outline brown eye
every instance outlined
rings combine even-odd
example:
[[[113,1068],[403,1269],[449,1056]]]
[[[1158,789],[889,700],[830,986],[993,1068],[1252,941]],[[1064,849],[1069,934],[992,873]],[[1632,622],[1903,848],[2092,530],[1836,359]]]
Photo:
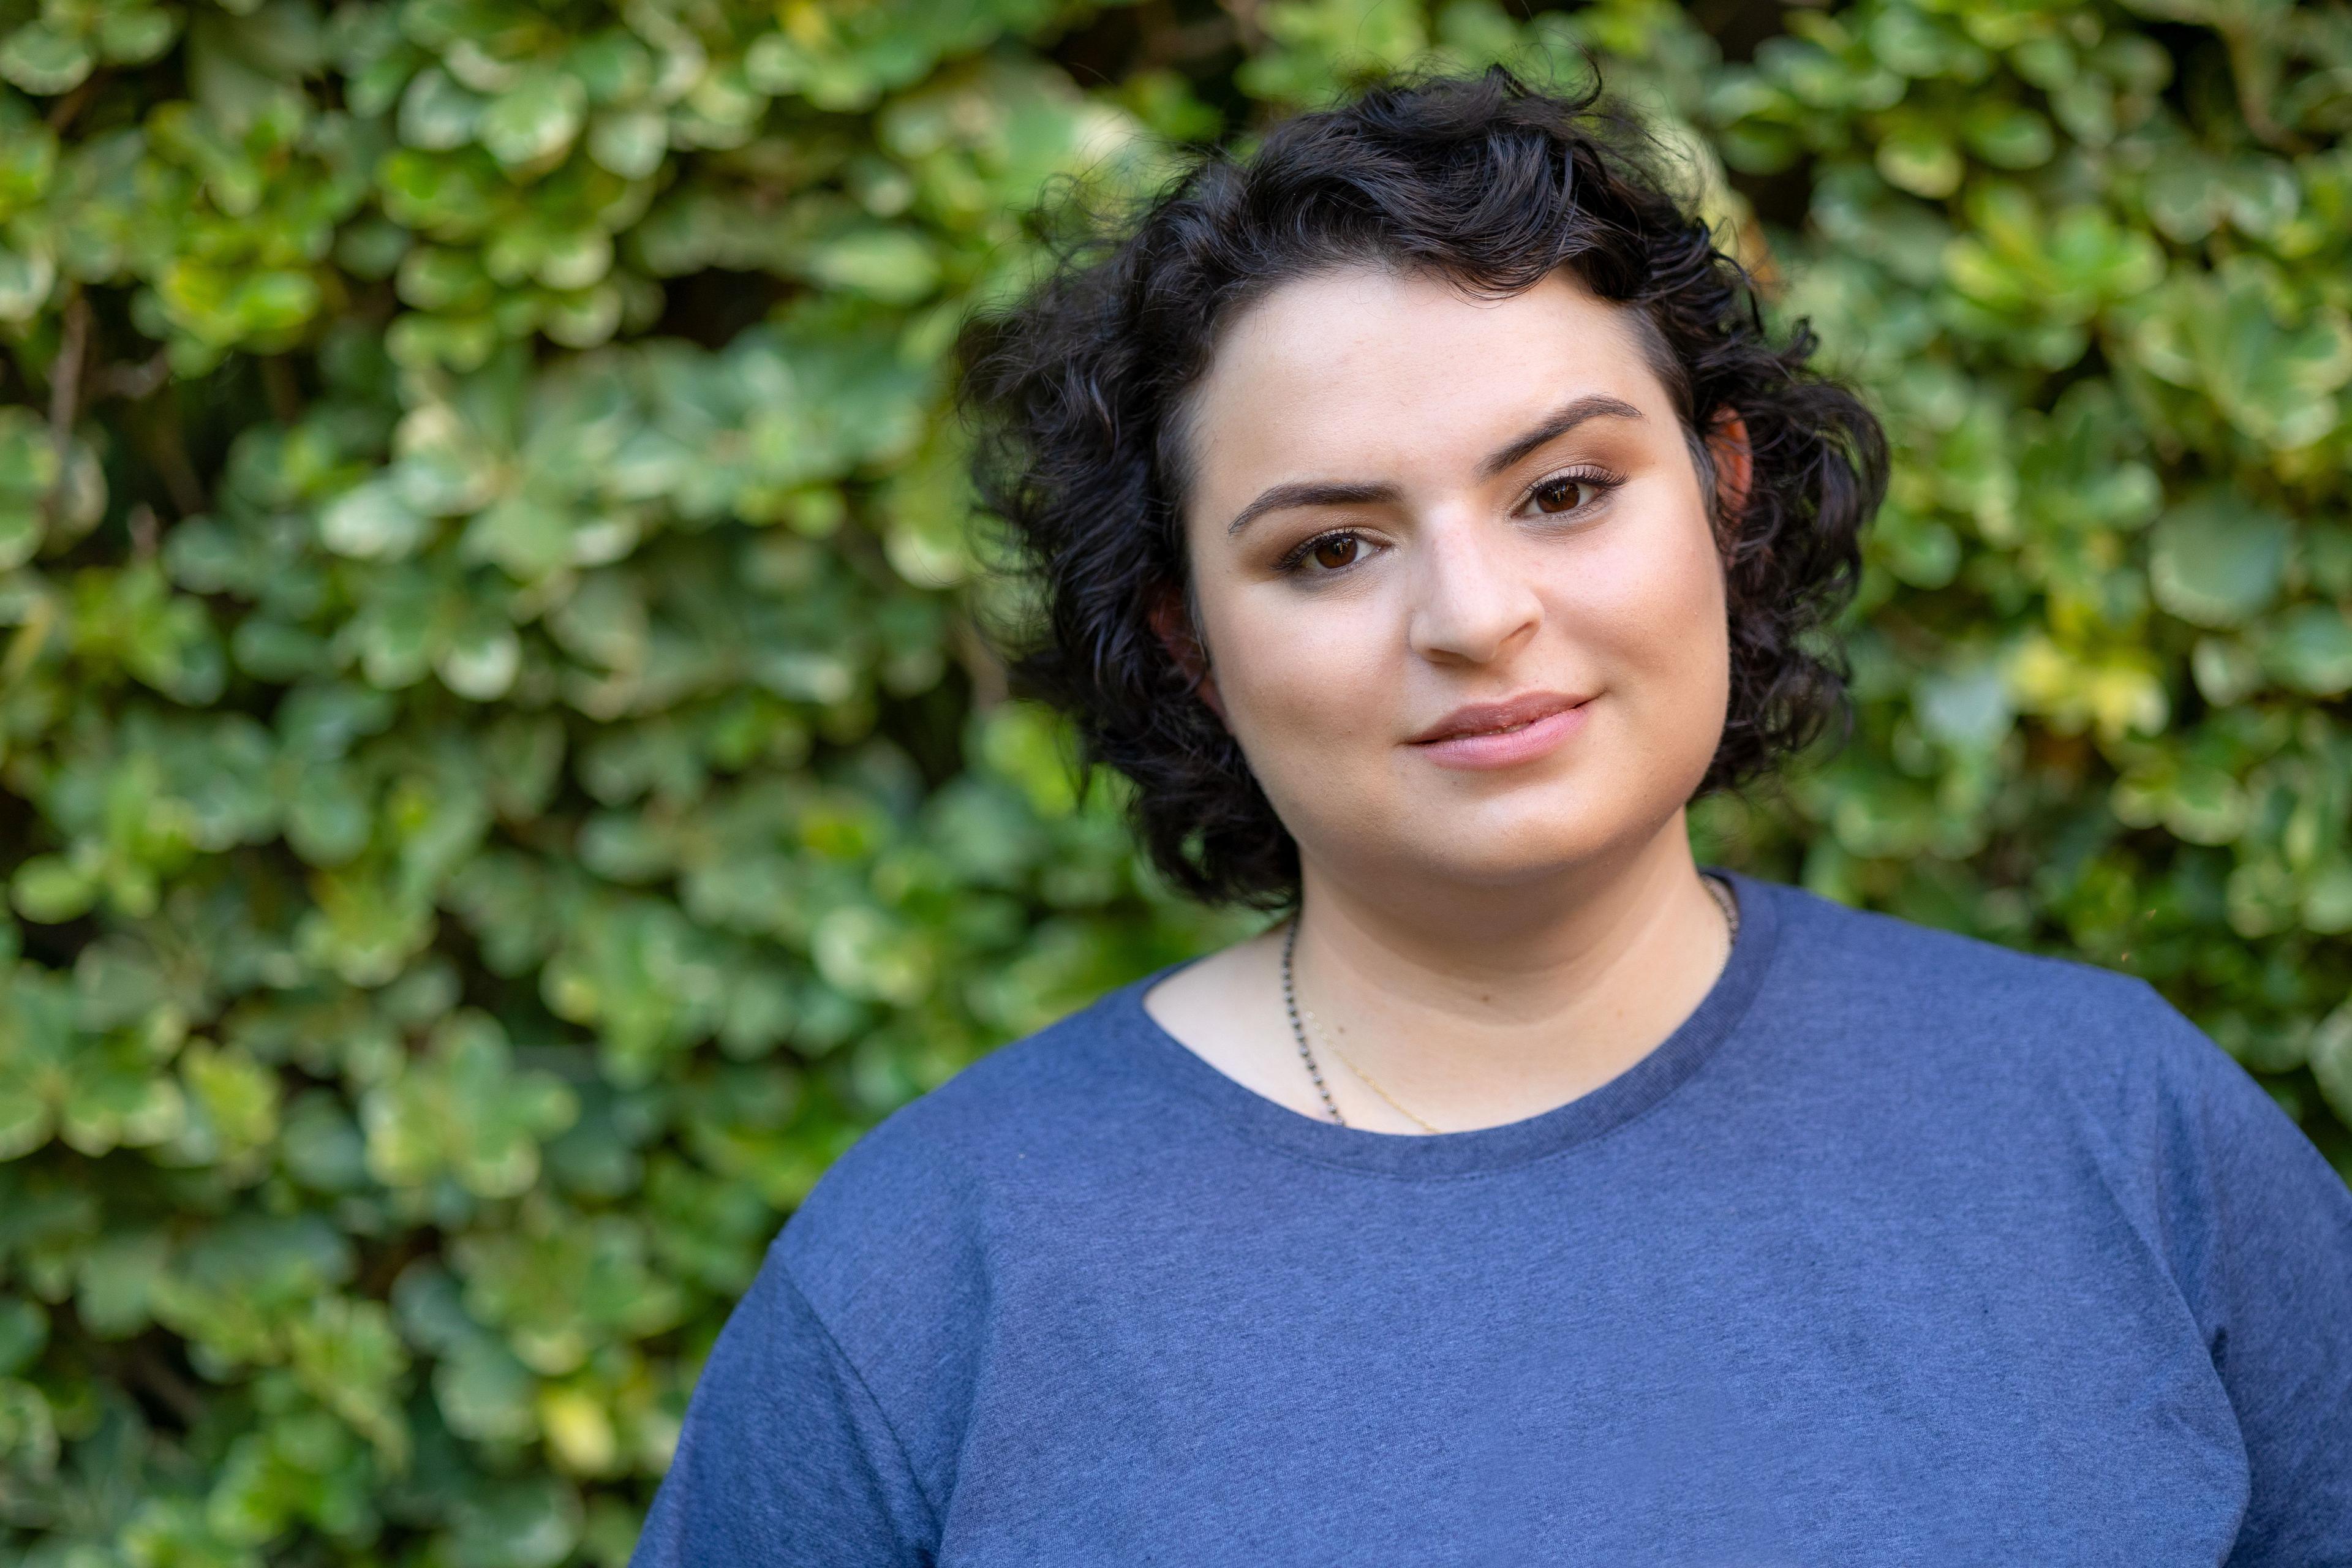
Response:
[[[1532,497],[1540,510],[1555,513],[1576,510],[1589,500],[1589,493],[1598,489],[1591,480],[1571,477],[1562,477],[1546,481],[1536,489]]]
[[[1342,533],[1329,536],[1316,542],[1308,553],[1318,566],[1329,570],[1340,569],[1353,563],[1358,557],[1360,542],[1356,535]]]

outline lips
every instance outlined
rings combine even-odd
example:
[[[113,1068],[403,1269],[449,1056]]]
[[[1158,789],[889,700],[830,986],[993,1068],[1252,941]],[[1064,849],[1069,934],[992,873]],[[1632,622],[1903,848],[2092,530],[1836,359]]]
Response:
[[[1409,744],[1430,745],[1473,737],[1509,733],[1582,705],[1589,698],[1556,692],[1532,692],[1497,703],[1466,705],[1453,711],[1430,728],[1410,738]]]
[[[1593,699],[1558,692],[1535,692],[1497,703],[1467,705],[1454,711],[1412,740],[1415,755],[1442,769],[1484,773],[1516,769],[1557,753],[1582,730],[1591,711]]]

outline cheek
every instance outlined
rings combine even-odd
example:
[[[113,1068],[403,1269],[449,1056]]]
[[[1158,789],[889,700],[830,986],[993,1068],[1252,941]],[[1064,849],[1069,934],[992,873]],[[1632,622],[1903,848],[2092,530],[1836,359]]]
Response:
[[[1685,698],[1693,685],[1727,683],[1727,631],[1721,563],[1703,515],[1693,506],[1664,526],[1623,530],[1604,549],[1583,561],[1559,584],[1559,601],[1569,625],[1585,627],[1622,662],[1615,675],[1633,683],[1673,685]]]
[[[1204,588],[1200,607],[1226,722],[1262,781],[1276,790],[1286,774],[1343,766],[1359,735],[1384,735],[1391,717],[1382,697],[1397,690],[1395,656],[1401,645],[1392,607],[1372,594],[1302,595],[1275,584]]]

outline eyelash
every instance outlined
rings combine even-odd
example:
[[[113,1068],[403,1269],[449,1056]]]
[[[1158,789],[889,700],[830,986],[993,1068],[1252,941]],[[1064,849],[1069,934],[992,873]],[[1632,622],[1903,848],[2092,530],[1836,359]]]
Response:
[[[1529,486],[1521,498],[1521,505],[1549,487],[1569,483],[1587,484],[1600,493],[1578,511],[1589,510],[1622,483],[1622,477],[1604,469],[1582,467],[1549,475]],[[1341,528],[1313,535],[1286,551],[1276,563],[1277,571],[1285,574],[1299,574],[1306,558],[1325,542],[1357,535],[1358,530]],[[1349,567],[1331,568],[1319,574],[1332,575],[1348,571]],[[1549,514],[1554,518],[1575,515],[1571,512]]]
[[[1580,483],[1590,487],[1597,492],[1592,500],[1575,510],[1585,510],[1597,504],[1622,482],[1622,476],[1607,469],[1595,467],[1581,467],[1569,469],[1549,476],[1531,486],[1522,498],[1522,503],[1551,486],[1568,483]],[[1556,517],[1574,515],[1570,512],[1548,514]]]

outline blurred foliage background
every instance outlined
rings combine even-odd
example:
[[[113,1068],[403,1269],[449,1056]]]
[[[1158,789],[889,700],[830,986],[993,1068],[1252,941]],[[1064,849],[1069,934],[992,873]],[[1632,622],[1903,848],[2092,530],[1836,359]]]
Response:
[[[2254,1069],[2340,1166],[2352,1171],[2352,14],[2341,3],[1622,0],[1531,14],[1487,0],[1157,0],[1120,6],[1045,0],[0,0],[0,1557],[44,1567],[369,1563],[503,1568],[625,1561],[708,1344],[792,1205],[858,1130],[988,1048],[1250,923],[1175,902],[1131,856],[1111,785],[1076,789],[1058,726],[1016,700],[971,626],[985,595],[940,361],[961,311],[1027,277],[1036,252],[1017,215],[1051,175],[1148,189],[1182,142],[1233,135],[1424,53],[1571,76],[1588,47],[1672,138],[1725,237],[1884,411],[1900,461],[1853,626],[1860,720],[1851,744],[1775,790],[1698,814],[1706,855],[1927,921],[2145,974]]]

